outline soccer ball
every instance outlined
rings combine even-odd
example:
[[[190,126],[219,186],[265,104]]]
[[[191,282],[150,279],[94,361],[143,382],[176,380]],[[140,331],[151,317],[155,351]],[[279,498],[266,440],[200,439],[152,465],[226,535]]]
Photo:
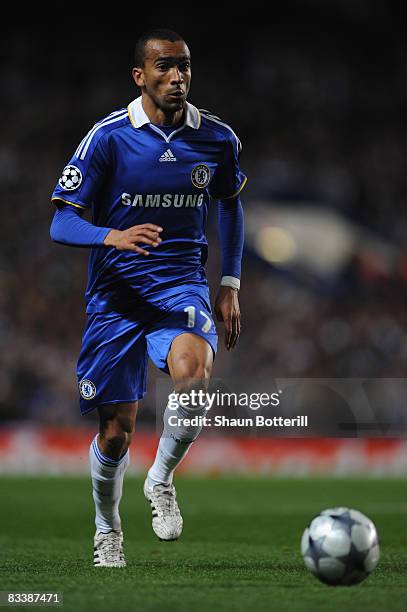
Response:
[[[326,584],[336,586],[343,585],[350,586],[361,582],[376,568],[380,554],[377,531],[372,521],[359,511],[343,507],[324,510],[315,517],[304,531],[301,542],[301,551],[306,566],[313,575]]]

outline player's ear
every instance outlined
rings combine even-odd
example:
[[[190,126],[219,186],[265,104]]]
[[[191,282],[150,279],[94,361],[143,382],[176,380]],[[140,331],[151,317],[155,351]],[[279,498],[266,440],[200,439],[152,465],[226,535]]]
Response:
[[[132,70],[132,75],[135,82],[137,86],[141,87],[145,85],[145,83],[143,69],[139,67],[134,67]]]

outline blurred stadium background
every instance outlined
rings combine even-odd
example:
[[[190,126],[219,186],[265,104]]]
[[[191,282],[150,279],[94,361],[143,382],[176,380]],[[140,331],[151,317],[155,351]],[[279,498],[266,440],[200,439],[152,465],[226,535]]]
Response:
[[[243,142],[241,164],[250,179],[242,195],[246,216],[246,242],[240,302],[243,314],[243,330],[238,349],[230,355],[221,347],[215,363],[215,376],[231,385],[237,378],[244,390],[274,391],[273,380],[351,379],[388,381],[379,393],[380,426],[336,435],[337,429],[310,428],[306,435],[295,431],[292,438],[256,436],[252,431],[224,431],[203,435],[183,466],[184,471],[207,473],[225,471],[296,474],[313,473],[406,473],[407,447],[402,435],[406,425],[406,386],[403,380],[407,361],[407,200],[406,164],[407,41],[389,3],[308,0],[284,3],[273,21],[264,24],[257,13],[228,24],[208,15],[168,17],[166,8],[116,29],[113,15],[108,26],[85,28],[77,19],[70,29],[57,28],[57,37],[27,25],[8,29],[1,38],[1,98],[0,188],[3,209],[0,254],[0,420],[0,470],[4,472],[87,472],[87,448],[96,426],[95,416],[79,416],[75,371],[84,320],[84,296],[88,251],[54,245],[48,236],[53,210],[48,200],[62,168],[87,130],[100,118],[139,95],[129,75],[136,36],[152,25],[174,28],[184,36],[192,51],[193,73],[190,102],[210,110],[232,125]],[[133,450],[133,471],[142,472],[151,460],[155,445],[156,390],[162,376],[151,368],[149,394],[142,403]],[[319,394],[302,407],[328,421],[352,418],[347,407],[333,410],[330,395]],[[207,271],[213,297],[219,280],[219,254],[214,209],[207,225],[210,251]],[[389,412],[392,425],[385,429]]]

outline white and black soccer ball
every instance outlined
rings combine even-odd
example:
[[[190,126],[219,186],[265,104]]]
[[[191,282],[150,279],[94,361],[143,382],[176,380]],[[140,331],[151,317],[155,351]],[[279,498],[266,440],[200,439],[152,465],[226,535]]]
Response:
[[[321,581],[328,585],[337,586],[341,585],[348,586],[360,583],[375,569],[378,563],[380,554],[378,536],[374,523],[367,517],[359,511],[343,507],[339,507],[325,510],[315,517],[304,531],[301,542],[301,550],[305,564],[309,571]]]
[[[72,191],[78,188],[82,182],[82,174],[80,170],[77,166],[69,165],[65,167],[59,180],[59,184],[61,188],[68,191]]]

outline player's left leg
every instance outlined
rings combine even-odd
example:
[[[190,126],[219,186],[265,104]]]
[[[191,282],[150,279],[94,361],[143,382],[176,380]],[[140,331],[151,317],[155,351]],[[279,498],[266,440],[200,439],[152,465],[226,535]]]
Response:
[[[198,436],[203,427],[199,423],[200,419],[193,419],[199,424],[189,425],[184,425],[193,418],[205,416],[206,408],[206,403],[199,402],[198,391],[206,391],[208,386],[213,364],[213,354],[211,346],[200,336],[189,333],[178,335],[173,342],[167,360],[169,370],[176,394],[184,393],[190,395],[191,391],[196,391],[196,401],[182,404],[173,400],[167,407],[164,414],[164,429],[160,441],[155,461],[148,474],[150,485],[171,483],[174,471],[186,454],[192,443]],[[169,420],[171,416],[176,417],[177,425],[170,426]]]
[[[198,334],[184,333],[175,337],[171,345],[167,360],[169,370],[176,394],[186,393],[192,400],[181,403],[174,400],[167,407],[164,413],[164,428],[159,443],[155,460],[148,473],[144,488],[144,492],[153,509],[153,529],[160,539],[170,540],[177,539],[182,531],[183,521],[177,504],[175,488],[172,484],[173,474],[202,429],[201,421],[206,412],[206,403],[198,394],[207,390],[213,363],[213,351],[211,345]],[[175,417],[176,425],[172,424],[170,417]],[[191,392],[195,392],[193,399]]]

